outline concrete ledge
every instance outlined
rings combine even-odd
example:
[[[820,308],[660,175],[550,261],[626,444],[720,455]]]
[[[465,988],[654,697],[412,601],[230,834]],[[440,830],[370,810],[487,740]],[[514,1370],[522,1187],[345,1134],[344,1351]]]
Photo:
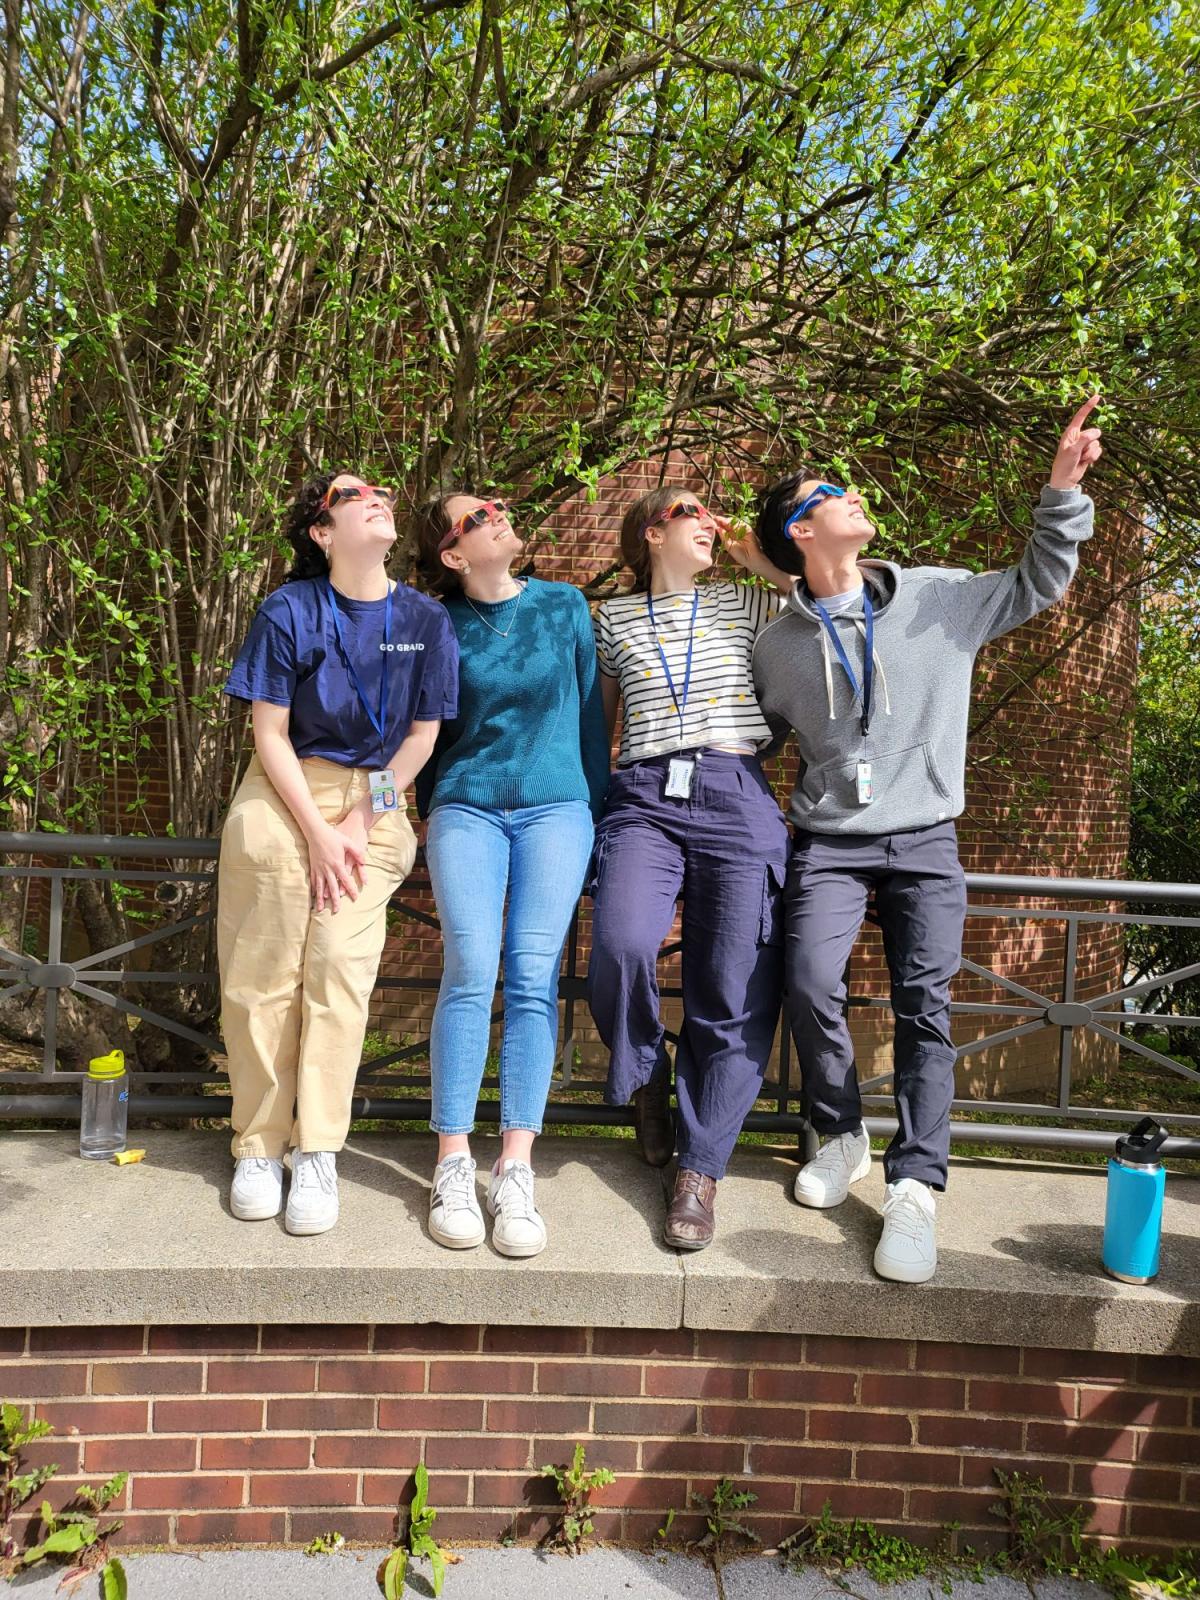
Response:
[[[1172,1174],[1168,1180],[1161,1275],[1153,1286],[1122,1285],[1103,1274],[1100,1264],[1105,1198],[1105,1169],[1019,1162],[953,1161],[948,1189],[938,1208],[938,1276],[928,1285],[913,1287],[883,1282],[869,1268],[879,1231],[885,1183],[880,1161],[841,1207],[809,1212],[790,1201],[796,1162],[784,1153],[747,1149],[738,1152],[719,1196],[721,1226],[712,1247],[684,1263],[684,1326],[803,1332],[1183,1355],[1200,1353],[1200,1180]]]
[[[240,1224],[227,1212],[228,1146],[223,1133],[155,1131],[137,1135],[149,1151],[144,1164],[125,1168],[79,1161],[76,1140],[61,1133],[0,1132],[0,1204],[8,1224],[0,1238],[0,1326],[219,1323],[469,1323],[770,1331],[1188,1355],[1200,1355],[1200,1180],[1172,1175],[1168,1183],[1163,1272],[1156,1285],[1138,1289],[1108,1280],[1098,1266],[1105,1189],[1103,1170],[957,1161],[939,1216],[939,1276],[918,1289],[880,1282],[870,1270],[884,1183],[879,1164],[843,1207],[824,1213],[802,1210],[789,1197],[796,1164],[788,1152],[743,1148],[718,1194],[718,1241],[699,1255],[677,1256],[659,1243],[667,1180],[641,1163],[631,1142],[545,1137],[538,1146],[539,1201],[550,1231],[549,1249],[529,1263],[508,1262],[490,1248],[451,1254],[432,1243],[424,1232],[432,1140],[417,1136],[372,1135],[355,1139],[340,1158],[342,1221],[332,1234],[292,1240],[277,1222]],[[484,1139],[477,1150],[482,1166],[496,1142]]]

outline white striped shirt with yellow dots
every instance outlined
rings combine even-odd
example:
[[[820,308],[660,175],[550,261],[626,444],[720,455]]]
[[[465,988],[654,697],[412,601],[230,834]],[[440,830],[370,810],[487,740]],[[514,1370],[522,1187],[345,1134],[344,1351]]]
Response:
[[[777,615],[783,603],[773,592],[741,582],[700,586],[690,685],[682,726],[663,670],[644,593],[622,595],[602,602],[595,617],[600,672],[619,681],[622,699],[622,732],[619,765],[683,749],[711,746],[759,749],[773,737],[755,698],[750,657],[757,634]],[[654,613],[659,639],[681,702],[685,677],[693,591],[654,595]]]

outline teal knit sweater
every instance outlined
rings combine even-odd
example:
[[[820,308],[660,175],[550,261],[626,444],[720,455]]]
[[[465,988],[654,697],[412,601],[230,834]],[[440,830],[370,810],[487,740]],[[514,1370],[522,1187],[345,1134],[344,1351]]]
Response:
[[[601,812],[610,769],[610,754],[599,684],[595,638],[589,608],[581,592],[568,583],[528,579],[522,595],[496,604],[470,600],[458,593],[445,601],[460,647],[459,715],[443,725],[435,751],[416,783],[420,816],[444,804],[458,803],[497,811],[582,800],[590,804],[594,818]]]

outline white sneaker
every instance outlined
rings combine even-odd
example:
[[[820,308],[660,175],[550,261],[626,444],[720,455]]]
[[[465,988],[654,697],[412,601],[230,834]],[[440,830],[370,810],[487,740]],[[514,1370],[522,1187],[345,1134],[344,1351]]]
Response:
[[[455,1249],[476,1247],[484,1242],[485,1227],[476,1192],[476,1162],[465,1153],[450,1154],[435,1167],[429,1209],[429,1231],[434,1240],[447,1248]]]
[[[850,1185],[866,1177],[870,1171],[871,1157],[869,1138],[860,1124],[859,1130],[829,1137],[822,1145],[817,1155],[802,1168],[795,1178],[794,1197],[800,1204],[815,1208],[830,1208],[842,1203],[848,1196]]]
[[[230,1205],[233,1216],[241,1220],[264,1220],[277,1216],[283,1205],[283,1164],[281,1160],[258,1157],[245,1157],[237,1160],[230,1193]]]
[[[534,1172],[527,1163],[514,1159],[503,1162],[502,1172],[493,1171],[490,1178],[487,1204],[489,1213],[495,1218],[492,1239],[497,1250],[509,1257],[531,1257],[545,1249],[547,1238],[545,1224],[534,1203]]]
[[[874,1255],[874,1269],[882,1277],[903,1283],[923,1283],[934,1277],[937,1263],[935,1236],[936,1200],[932,1188],[916,1179],[901,1179],[887,1184],[887,1198],[883,1207],[883,1232]]]
[[[304,1152],[295,1149],[292,1154],[292,1175],[284,1226],[293,1235],[314,1235],[330,1230],[338,1220],[339,1210],[336,1157],[333,1152]]]

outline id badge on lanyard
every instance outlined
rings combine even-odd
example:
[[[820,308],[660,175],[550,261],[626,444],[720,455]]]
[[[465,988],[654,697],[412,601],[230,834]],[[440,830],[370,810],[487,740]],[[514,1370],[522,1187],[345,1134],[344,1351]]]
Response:
[[[863,600],[864,614],[864,647],[863,680],[860,685],[845,649],[829,614],[819,601],[813,600],[822,623],[828,634],[839,662],[848,679],[855,698],[860,704],[860,725],[864,740],[868,733],[873,705],[873,684],[874,670],[873,647],[873,608],[869,593],[864,586]],[[875,798],[872,762],[864,756],[857,760],[855,767],[855,781],[856,799],[859,805],[869,805]]]
[[[369,772],[369,780],[372,812],[379,813],[398,810],[399,798],[395,783],[394,771],[390,768]]]
[[[692,605],[684,679],[681,694],[677,693],[675,685],[662,643],[658,636],[652,596],[647,593],[647,605],[650,623],[671,697],[679,720],[681,741],[684,733],[684,722],[690,685],[696,622],[699,602],[699,592],[694,590]],[[663,791],[664,798],[691,799],[696,763],[694,758],[682,756],[671,758]]]
[[[664,790],[664,797],[685,799],[689,799],[691,795],[696,763],[693,758],[670,758],[667,778]]]
[[[385,606],[380,691],[378,713],[368,700],[352,657],[346,646],[332,584],[327,581],[326,587],[333,618],[335,634],[357,694],[370,723],[380,741],[380,752],[383,757],[386,728],[389,652],[393,591],[389,585]],[[372,813],[378,813],[399,810],[400,798],[393,769],[381,768],[368,773]]]

